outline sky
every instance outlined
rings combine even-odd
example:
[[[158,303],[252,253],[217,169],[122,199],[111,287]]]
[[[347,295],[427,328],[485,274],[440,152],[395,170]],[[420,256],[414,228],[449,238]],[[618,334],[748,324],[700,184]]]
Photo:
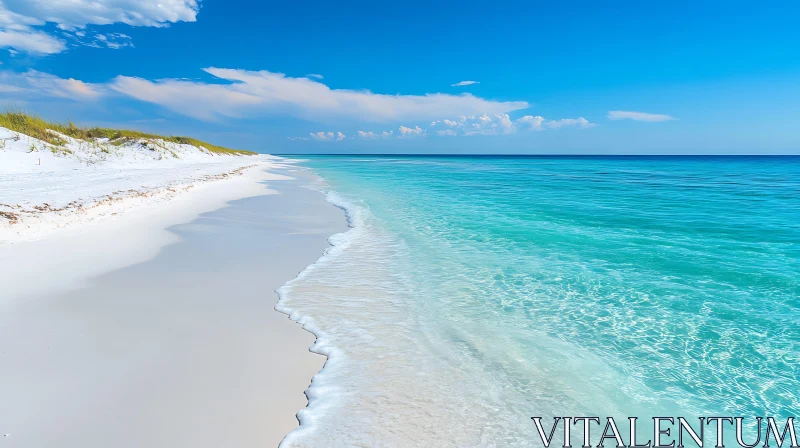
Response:
[[[51,120],[195,137],[228,147],[274,153],[691,154],[800,154],[800,1],[604,1],[408,2],[326,1],[280,2],[237,0],[0,0],[0,98],[6,107],[17,107]]]

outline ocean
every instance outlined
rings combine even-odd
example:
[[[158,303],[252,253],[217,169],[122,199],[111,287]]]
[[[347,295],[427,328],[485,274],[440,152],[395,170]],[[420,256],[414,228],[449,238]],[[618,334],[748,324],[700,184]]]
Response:
[[[302,426],[286,438],[283,446],[458,447],[542,446],[530,417],[577,416],[795,416],[800,414],[800,157],[497,157],[314,156],[301,163],[322,178],[318,187],[349,216],[350,230],[332,237],[329,252],[280,290],[279,309],[290,313],[319,337],[315,350],[330,357],[307,391],[310,406],[299,414]]]

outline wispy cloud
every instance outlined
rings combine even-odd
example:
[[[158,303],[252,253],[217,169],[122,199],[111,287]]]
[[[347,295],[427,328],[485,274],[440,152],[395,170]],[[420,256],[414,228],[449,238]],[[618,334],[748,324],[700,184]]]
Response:
[[[306,77],[309,78],[323,79],[324,77],[323,75],[319,74],[307,74]]]
[[[504,113],[529,107],[526,101],[497,101],[485,99],[466,93],[458,95],[435,93],[420,95],[392,95],[344,89],[333,89],[323,83],[305,77],[295,78],[279,73],[215,68],[204,68],[207,73],[230,83],[222,84],[170,79],[154,81],[131,77],[119,76],[111,82],[110,87],[114,90],[141,100],[161,105],[176,112],[205,120],[212,120],[221,116],[240,116],[245,114],[270,113],[286,114],[299,118],[314,121],[329,121],[347,119],[371,122],[386,122],[412,120],[417,121],[434,119],[445,116]]]
[[[31,30],[30,28],[17,30],[0,28],[0,48],[8,48],[12,53],[21,52],[25,52],[38,55],[42,55],[58,53],[66,49],[66,44],[61,40],[43,32]]]
[[[655,122],[671,121],[677,119],[669,115],[630,111],[609,111],[607,117],[611,120],[619,120],[628,119],[636,121]]]
[[[475,84],[479,84],[479,82],[478,81],[468,80],[464,80],[466,81],[461,81],[451,85],[453,87],[458,87],[471,85]]]
[[[260,98],[254,95],[226,88],[222,85],[209,85],[189,81],[165,80],[156,83],[139,78],[119,76],[107,85],[110,89],[121,94],[146,102],[158,104],[176,112],[202,120],[213,121],[221,116],[237,118],[245,115],[246,111],[257,108],[261,103]]]
[[[214,121],[221,117],[250,118],[266,114],[295,117],[318,122],[348,120],[355,123],[382,122],[392,123],[401,120],[419,121],[445,115],[458,116],[461,111],[499,111],[501,112],[461,115],[465,121],[467,116],[486,121],[486,117],[502,115],[506,117],[492,126],[509,129],[510,123],[504,111],[527,107],[528,103],[519,101],[501,102],[480,98],[469,94],[451,95],[438,93],[423,95],[387,95],[361,91],[332,89],[322,83],[305,78],[288,78],[281,74],[220,69],[207,69],[208,72],[231,82],[227,84],[210,84],[187,80],[172,79],[153,81],[133,77],[119,76],[107,83],[87,83],[74,79],[66,79],[33,70],[26,72],[0,71],[0,89],[10,99],[20,102],[36,98],[56,97],[82,100],[119,96],[130,97],[146,102],[159,104],[173,111],[207,121]],[[380,131],[379,137],[425,135],[425,130],[414,124],[395,131]],[[455,127],[457,121],[446,119],[437,122]]]
[[[92,0],[32,0],[7,2],[0,0],[0,48],[7,48],[13,52],[23,52],[39,55],[59,53],[67,48],[67,42],[62,37],[72,40],[77,44],[85,44],[83,37],[87,34],[82,30],[89,25],[106,25],[116,23],[122,23],[133,26],[162,27],[179,21],[194,22],[199,9],[199,0]],[[55,23],[60,31],[58,34],[41,29],[47,23]],[[102,41],[98,36],[109,36],[98,34],[87,43],[99,46]],[[119,40],[113,40],[108,47],[113,49],[117,45],[121,45]]]
[[[34,70],[29,70],[22,73],[8,71],[0,72],[0,90],[8,95],[9,99],[17,100],[59,98],[78,100],[89,100],[101,97],[105,91],[104,87],[83,82],[72,78],[66,79]]]
[[[92,33],[88,34],[80,30],[73,35],[67,35],[81,45],[97,48],[103,48],[118,49],[128,47],[133,47],[132,38],[126,34],[120,33],[108,33],[110,34]]]

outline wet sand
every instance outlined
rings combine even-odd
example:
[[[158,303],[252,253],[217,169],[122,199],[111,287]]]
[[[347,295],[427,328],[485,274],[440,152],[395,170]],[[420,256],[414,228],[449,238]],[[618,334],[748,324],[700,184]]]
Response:
[[[302,187],[311,181],[307,174],[289,170],[278,170],[296,180],[269,181],[268,187],[280,193],[231,201],[227,207],[206,213],[187,223],[168,228],[179,240],[161,249],[154,258],[88,279],[81,288],[29,295],[19,300],[4,300],[0,307],[0,430],[0,447],[118,448],[133,447],[273,447],[298,424],[294,414],[307,404],[303,392],[325,360],[307,350],[315,338],[274,308],[277,297],[274,291],[319,257],[327,246],[328,235],[346,230],[344,213],[326,202],[321,193]]]

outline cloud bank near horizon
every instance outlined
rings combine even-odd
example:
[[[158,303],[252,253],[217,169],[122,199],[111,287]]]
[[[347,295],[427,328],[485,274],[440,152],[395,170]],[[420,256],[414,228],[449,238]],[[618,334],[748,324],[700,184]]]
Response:
[[[368,140],[395,138],[425,137],[432,135],[443,137],[451,136],[504,135],[513,134],[518,132],[556,130],[564,128],[572,128],[585,129],[595,127],[596,123],[590,122],[583,117],[554,120],[548,120],[540,116],[527,115],[512,121],[508,114],[496,114],[492,116],[484,114],[480,116],[462,116],[455,120],[445,119],[431,122],[429,126],[423,128],[417,125],[413,127],[400,125],[396,131],[369,131],[359,130],[349,139]],[[331,138],[337,133],[327,132],[328,138],[319,138],[315,135],[326,135],[322,133],[311,133],[311,139],[319,141],[340,141],[344,139],[345,134],[338,132],[342,138],[337,139]],[[310,140],[306,137],[288,137],[288,140]]]

